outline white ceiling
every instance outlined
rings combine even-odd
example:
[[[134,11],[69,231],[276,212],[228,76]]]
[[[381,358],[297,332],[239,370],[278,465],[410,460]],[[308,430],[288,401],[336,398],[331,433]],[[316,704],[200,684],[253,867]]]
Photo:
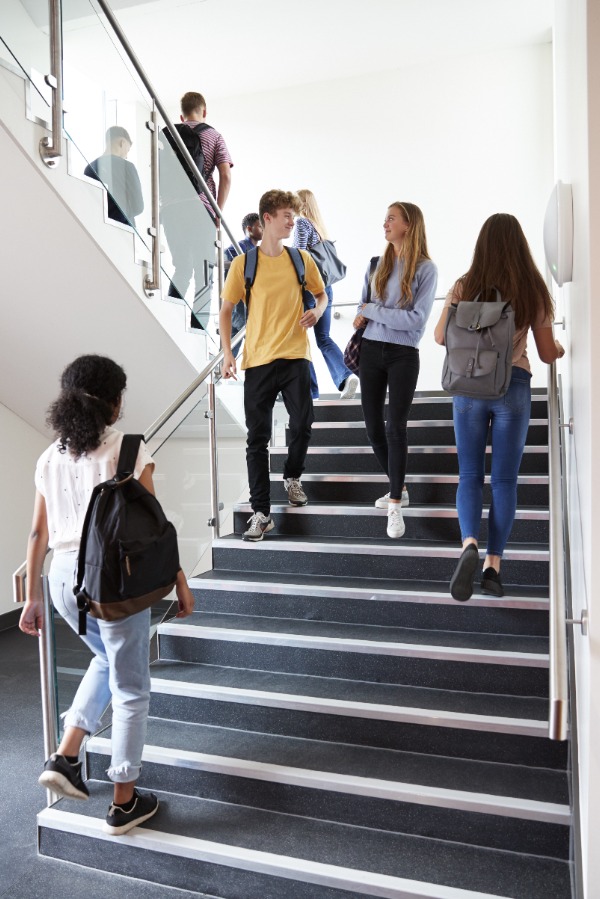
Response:
[[[305,0],[301,3],[282,0],[112,0],[122,26],[163,102],[171,107],[185,90],[199,90],[210,99],[374,72],[403,69],[430,59],[448,58],[448,66],[457,55],[481,54],[489,50],[551,41],[554,0]],[[63,0],[67,47],[75,63],[93,65],[106,72],[106,57],[102,60],[103,45],[108,40],[96,18],[90,15],[91,0]],[[21,0],[33,19],[41,26],[47,18],[47,0]],[[299,121],[306,126],[310,119],[310,110],[299,110]],[[368,110],[357,110],[357,115],[368,115]]]

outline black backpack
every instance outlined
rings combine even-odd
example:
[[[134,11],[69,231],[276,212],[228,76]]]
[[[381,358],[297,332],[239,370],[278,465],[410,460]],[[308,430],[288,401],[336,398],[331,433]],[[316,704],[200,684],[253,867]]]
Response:
[[[174,125],[201,174],[204,176],[205,159],[199,133],[213,127],[205,123],[198,123],[192,126],[186,123],[175,123]],[[196,174],[191,172],[185,159],[168,128],[164,128],[161,132],[161,137],[165,139],[171,147],[193,186],[198,195],[203,189]],[[172,158],[172,153],[163,150],[160,159],[160,165],[168,170],[169,162]]]
[[[133,475],[142,435],[124,435],[114,478],[97,485],[92,492],[83,527],[74,590],[79,610],[79,634],[86,634],[86,612],[105,620],[118,620],[145,609],[166,596],[173,588],[180,567],[176,529],[166,518],[159,502]]]
[[[295,272],[302,291],[303,304],[304,310],[313,309],[316,305],[315,296],[307,289],[305,278],[305,267],[302,255],[297,248],[285,247],[294,267]],[[248,313],[251,290],[256,278],[257,267],[258,263],[258,247],[254,247],[245,254],[244,267],[245,297],[247,313]]]

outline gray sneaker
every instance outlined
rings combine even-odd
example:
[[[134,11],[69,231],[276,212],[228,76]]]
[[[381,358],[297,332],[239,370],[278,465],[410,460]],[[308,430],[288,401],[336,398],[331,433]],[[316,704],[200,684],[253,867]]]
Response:
[[[388,492],[386,495],[376,500],[375,505],[376,508],[384,509],[388,509],[390,495]],[[402,508],[408,507],[410,502],[407,488],[403,487],[401,495],[401,502],[400,504]]]
[[[243,539],[250,541],[257,542],[263,539],[264,534],[270,531],[274,528],[274,523],[270,516],[266,516],[260,512],[255,512],[248,521],[249,527],[243,534]]]
[[[306,505],[308,501],[307,497],[302,488],[301,482],[299,479],[289,478],[284,480],[284,486],[287,492],[289,503],[293,505],[300,506]]]

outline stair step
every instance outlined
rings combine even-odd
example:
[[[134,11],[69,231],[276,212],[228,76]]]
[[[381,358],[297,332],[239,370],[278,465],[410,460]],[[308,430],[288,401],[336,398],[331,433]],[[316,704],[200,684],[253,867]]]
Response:
[[[254,670],[205,664],[160,661],[152,666],[151,712],[153,716],[261,732],[457,757],[557,768],[565,766],[567,745],[547,740],[547,701],[533,696],[512,696],[437,689]]]
[[[305,471],[321,473],[367,472],[378,473],[382,471],[370,446],[309,446],[305,462]],[[408,454],[407,470],[412,473],[456,473],[458,469],[456,445],[438,446],[427,446],[408,445]],[[524,473],[548,474],[548,449],[547,445],[530,445],[525,447],[520,469]],[[283,465],[289,449],[284,446],[270,446],[270,464],[272,472],[283,472]],[[486,448],[486,471],[489,471],[491,463],[491,447]]]
[[[336,422],[314,422],[312,428],[311,447],[332,445],[341,446],[369,445],[364,421],[338,421]],[[451,445],[455,443],[454,425],[452,421],[431,419],[432,420],[409,420],[407,424],[407,434],[408,444],[431,445]],[[548,442],[548,424],[546,418],[530,420],[527,438],[528,442],[540,445]],[[285,429],[286,444],[289,444],[289,428]]]
[[[538,637],[431,631],[352,624],[200,613],[185,620],[172,619],[160,625],[158,631],[160,658],[251,669],[343,678],[348,677],[374,683],[407,684],[443,689],[482,690],[491,693],[546,696],[548,691],[548,664],[547,639]]]
[[[357,472],[340,474],[336,472],[324,473],[305,472],[301,479],[311,503],[330,502],[372,503],[389,490],[389,481],[386,475],[380,472]],[[409,490],[411,504],[455,504],[458,475],[454,473],[436,474],[429,472],[422,474],[407,472],[405,479]],[[549,508],[548,474],[520,474],[518,478],[518,496],[520,504]],[[281,472],[274,472],[270,474],[272,499],[276,502],[287,501]],[[485,504],[489,505],[491,499],[490,478],[487,474],[485,481],[483,495]]]
[[[363,421],[364,417],[360,398],[342,401],[338,398],[322,399],[314,403],[315,418],[316,422]],[[409,414],[409,420],[434,419],[445,419],[451,421],[453,416],[452,398],[447,395],[434,396],[416,394],[413,400]],[[532,403],[531,414],[532,418],[546,418],[548,409],[546,392],[536,393],[535,388],[532,392]],[[385,409],[387,414],[388,407],[387,402]]]
[[[376,508],[371,504],[316,504],[310,502],[311,487],[305,486],[310,503],[303,507],[292,506],[288,502],[271,505],[271,515],[275,521],[278,534],[300,536],[347,537],[359,539],[386,537],[387,510]],[[453,541],[460,544],[460,529],[455,505],[412,505],[402,510],[408,531],[413,539]],[[549,510],[532,507],[517,509],[510,539],[514,542],[548,543],[549,538]],[[241,534],[246,529],[248,519],[253,513],[249,503],[239,503],[234,506],[234,521],[235,533]],[[488,535],[488,520],[489,508],[484,508],[480,539],[484,546]]]
[[[301,574],[293,575],[279,574],[266,581],[262,574],[249,571],[229,571],[213,569],[189,580],[190,587],[197,596],[199,610],[280,618],[295,618],[411,628],[427,628],[447,630],[544,636],[548,636],[548,593],[537,587],[521,587],[518,594],[499,598],[475,592],[468,604],[458,603],[438,583],[377,579],[331,578]]]
[[[256,543],[245,541],[235,536],[222,537],[213,541],[213,567],[221,569],[263,572],[276,575],[282,571],[289,573],[302,573],[327,577],[343,572],[345,576],[360,579],[373,577],[440,581],[448,585],[461,552],[460,546],[455,543],[438,542],[434,543],[406,538],[396,541],[388,539],[366,539],[359,541],[341,538],[329,538],[325,544],[320,537],[280,536],[271,531],[261,542]],[[502,577],[506,585],[528,585],[547,586],[549,582],[549,552],[547,546],[534,544],[521,545],[509,543],[503,556]]]
[[[92,783],[92,798],[84,805],[65,800],[38,815],[40,854],[87,864],[100,855],[97,863],[108,870],[175,887],[233,899],[262,899],[266,896],[289,895],[297,899],[331,899],[333,888],[340,899],[361,895],[405,899],[416,897],[435,899],[490,899],[494,896],[565,899],[570,895],[569,866],[565,861],[465,845],[318,820],[202,799],[158,793],[161,806],[154,819],[124,837],[114,838],[103,833],[102,824],[111,793],[110,785]]]
[[[419,834],[497,848],[568,858],[570,817],[565,773],[502,765],[404,753],[243,732],[151,719],[143,759],[144,773],[139,786],[301,815],[403,833]],[[103,781],[111,751],[110,731],[104,736],[92,738],[87,744],[88,776]],[[492,784],[497,782],[504,792],[495,795]]]

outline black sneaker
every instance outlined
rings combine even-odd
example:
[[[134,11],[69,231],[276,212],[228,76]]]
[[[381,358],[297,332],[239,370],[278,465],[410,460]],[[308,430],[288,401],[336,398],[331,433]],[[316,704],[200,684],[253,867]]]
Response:
[[[84,800],[89,799],[89,791],[81,776],[82,762],[71,763],[62,755],[55,753],[46,761],[43,771],[38,780],[41,785],[62,797]]]
[[[499,573],[492,567],[489,567],[483,571],[481,584],[481,588],[484,592],[492,594],[498,597],[504,597],[504,592]]]
[[[463,602],[468,600],[472,597],[475,572],[479,562],[479,555],[478,550],[475,544],[469,544],[462,553],[450,583],[450,591],[452,596],[455,600]]]
[[[140,793],[134,788],[133,804],[128,812],[113,802],[110,807],[103,826],[103,832],[116,836],[124,834],[153,816],[159,808],[158,798],[152,793]]]

